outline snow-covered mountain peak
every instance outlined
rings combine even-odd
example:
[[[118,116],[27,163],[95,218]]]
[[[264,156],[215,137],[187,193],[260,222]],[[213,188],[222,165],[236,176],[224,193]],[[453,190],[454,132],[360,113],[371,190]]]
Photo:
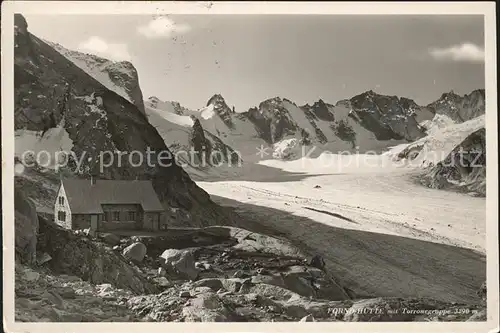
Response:
[[[232,119],[232,115],[234,112],[234,108],[232,109],[228,106],[225,100],[221,94],[214,94],[208,101],[205,108],[202,109],[202,117],[206,119],[210,118],[215,114],[222,120],[227,127],[232,128],[234,125]]]
[[[483,89],[473,90],[470,94],[465,94],[464,96],[460,96],[452,91],[444,94],[436,101],[430,104],[426,107],[434,113],[444,115],[450,118],[456,123],[464,122],[479,116],[485,113],[485,90]]]
[[[95,55],[68,49],[61,45],[53,42],[44,40],[50,46],[99,82],[107,88],[121,96],[136,106],[143,114],[145,113],[142,92],[139,85],[139,79],[137,71],[131,62],[127,61],[112,61]]]
[[[326,103],[321,99],[317,101],[313,103],[315,104],[311,105],[307,104],[301,107],[304,111],[305,112],[310,111],[314,117],[316,117],[322,120],[329,121],[334,121],[335,119],[334,115],[330,111],[329,107],[332,107]]]
[[[280,97],[276,96],[277,97],[270,98],[263,101],[259,104],[259,108],[265,108],[272,109],[273,107],[277,107],[282,105],[284,100]]]
[[[225,100],[221,94],[214,94],[207,102],[206,106],[209,106],[211,104],[215,104],[213,105],[220,104],[224,104],[226,103]]]

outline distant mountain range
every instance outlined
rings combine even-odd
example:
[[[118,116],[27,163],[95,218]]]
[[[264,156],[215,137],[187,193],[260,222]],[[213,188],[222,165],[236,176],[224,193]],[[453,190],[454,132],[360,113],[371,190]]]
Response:
[[[485,90],[476,90],[462,97],[451,92],[443,94],[440,99],[426,106],[419,106],[411,99],[381,95],[369,90],[348,100],[342,100],[333,105],[321,100],[309,105],[299,106],[288,99],[277,97],[263,101],[259,105],[245,112],[237,113],[228,106],[221,94],[216,94],[208,100],[207,105],[197,110],[190,110],[173,101],[162,101],[155,97],[150,97],[146,102],[146,112],[150,118],[152,113],[161,114],[171,122],[183,126],[191,126],[193,118],[198,119],[204,130],[219,138],[227,145],[250,156],[255,153],[256,144],[263,144],[274,148],[274,157],[282,157],[293,158],[293,154],[286,152],[303,145],[313,145],[333,151],[356,150],[360,152],[383,149],[397,144],[412,142],[426,136],[428,131],[443,124],[454,124],[463,122],[484,114]],[[253,150],[248,150],[246,146],[251,146]]]
[[[237,113],[226,102],[222,94],[216,94],[209,98],[206,105],[192,111],[175,101],[163,101],[154,96],[144,100],[139,84],[138,73],[131,62],[115,62],[90,54],[69,50],[60,45],[39,39],[28,33],[24,19],[19,18],[16,38],[16,66],[22,66],[25,71],[15,71],[29,77],[38,75],[35,69],[44,63],[49,67],[65,67],[69,72],[63,84],[56,83],[49,88],[43,88],[41,92],[45,99],[29,97],[29,107],[25,102],[26,96],[21,98],[16,109],[16,129],[28,129],[44,131],[58,126],[63,118],[64,103],[77,105],[83,102],[94,104],[74,117],[93,117],[94,112],[103,119],[95,119],[95,130],[101,123],[105,130],[96,135],[102,138],[103,145],[126,150],[135,144],[121,136],[132,135],[126,121],[133,118],[135,123],[145,115],[149,124],[139,131],[148,130],[154,127],[166,145],[174,152],[198,147],[205,155],[215,151],[221,152],[218,161],[236,163],[245,161],[250,162],[264,158],[294,159],[300,156],[299,149],[304,146],[313,146],[317,148],[316,155],[326,150],[333,152],[344,151],[382,151],[399,144],[414,142],[443,127],[464,122],[485,114],[485,91],[481,88],[461,97],[453,92],[444,93],[437,101],[422,107],[409,98],[381,95],[371,90],[333,104],[321,99],[312,104],[298,105],[285,97],[276,97],[263,101],[247,111]],[[88,84],[76,96],[75,87],[67,83],[82,79],[86,75],[100,84]],[[186,165],[185,169],[191,174],[209,171],[210,164],[203,166]],[[72,129],[81,135],[80,125],[66,119],[65,129],[73,138]],[[116,94],[117,104],[112,106],[102,97],[110,92]],[[256,156],[257,148],[261,146],[272,148],[267,156]],[[116,107],[120,109],[113,120],[109,120],[109,110]],[[47,102],[58,105],[52,113]],[[128,109],[127,103],[132,104],[139,113]],[[21,74],[17,74],[17,83],[22,81]],[[40,55],[40,47],[47,51]],[[137,132],[141,136],[153,135]],[[56,94],[48,99],[47,94]],[[101,108],[95,103],[104,103]]]

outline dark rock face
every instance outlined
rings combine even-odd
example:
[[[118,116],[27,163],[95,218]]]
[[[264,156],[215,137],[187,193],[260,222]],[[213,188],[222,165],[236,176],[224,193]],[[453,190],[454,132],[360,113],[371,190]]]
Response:
[[[133,64],[127,61],[122,62],[114,63],[108,65],[105,69],[105,71],[108,72],[110,79],[116,84],[124,88],[131,99],[134,105],[144,114],[145,114],[144,102],[142,92],[139,85],[139,79],[137,71],[133,65]]]
[[[105,81],[100,81],[109,89],[119,91],[119,94],[130,101],[144,114],[145,112],[143,97],[140,87],[138,74],[133,64],[128,61],[112,61],[95,55],[67,49],[59,44],[45,41],[54,49],[65,56],[69,60],[79,66],[89,74],[93,75],[97,74],[104,79],[106,77]]]
[[[213,104],[214,110],[217,114],[228,127],[228,128],[232,129],[234,125],[232,121],[231,114],[233,113],[232,111],[226,103],[224,99],[220,94],[215,94],[217,95],[212,96],[207,103],[207,107],[208,106]]]
[[[399,98],[395,96],[386,96],[377,94],[372,91],[368,91],[350,99],[352,109],[360,123],[364,127],[374,133],[378,140],[384,140],[394,139],[399,140],[404,139],[411,141],[418,139],[424,136],[425,132],[418,124],[415,118],[417,112],[420,108],[414,101],[406,98]]]
[[[372,91],[369,91],[342,102],[352,110],[349,117],[374,134],[378,140],[403,140],[412,141],[425,136],[425,130],[417,123],[417,116],[420,120],[429,118],[428,112],[424,112],[413,100],[391,96],[378,95]],[[257,129],[258,135],[268,143],[274,143],[280,140],[285,136],[299,131],[303,132],[294,119],[295,115],[286,108],[283,102],[287,102],[296,105],[290,101],[276,97],[262,102],[258,108],[252,108],[247,112],[240,114],[250,119]],[[336,119],[334,107],[320,99],[311,106],[307,104],[300,107],[312,127],[313,133],[309,133],[320,143],[326,143],[328,140],[325,134],[318,126],[318,121],[330,122],[329,126],[332,130],[341,140],[351,142],[355,146],[355,134],[353,130],[345,121],[341,123]]]
[[[14,28],[15,34],[23,37],[18,39],[20,40],[16,40],[14,45],[16,53],[23,54],[27,59],[31,60],[34,64],[38,64],[38,58],[35,52],[33,43],[31,39],[29,38],[28,25],[26,20],[23,16],[19,14],[14,14]]]
[[[198,187],[181,168],[175,164],[170,153],[163,140],[154,127],[149,124],[145,115],[134,105],[116,93],[109,90],[71,62],[49,45],[23,29],[23,16],[18,16],[17,20],[20,24],[15,35],[15,76],[14,80],[15,96],[15,129],[44,131],[56,124],[64,127],[73,143],[72,151],[83,161],[81,169],[76,171],[76,175],[99,174],[102,179],[152,179],[154,188],[164,204],[189,211],[193,225],[230,224],[220,208],[211,201],[208,194]],[[137,160],[132,160],[128,154],[121,158],[115,155],[117,151],[128,153],[135,151],[142,153],[145,162],[150,149],[150,163],[143,162],[137,167]],[[102,153],[104,163],[114,161],[109,167],[103,167],[101,172],[99,162]],[[162,161],[158,162],[161,153]],[[110,161],[112,153],[114,158]],[[121,159],[121,165],[117,162]]]
[[[204,130],[200,123],[199,119],[195,119],[191,132],[190,138],[190,142],[191,146],[194,150],[197,157],[199,161],[198,163],[202,163],[205,165],[210,163],[209,157],[211,153],[212,149],[210,141],[206,139]]]
[[[335,122],[331,127],[334,132],[341,140],[351,142],[353,146],[353,149],[356,145],[356,134],[355,132],[349,124],[345,120],[341,120],[336,122]]]
[[[225,144],[220,138],[203,129],[199,119],[195,118],[193,126],[190,135],[190,147],[194,150],[197,161],[195,163],[202,166],[216,166],[222,163],[227,163],[231,165],[236,165],[242,162],[241,156],[230,147]]]
[[[306,105],[302,108],[307,109],[308,109],[319,119],[326,121],[334,121],[335,119],[334,114],[330,112],[330,111],[327,104],[321,99],[319,101],[315,102],[312,106]]]
[[[486,146],[485,129],[483,128],[471,134],[446,157],[447,158],[430,169],[423,179],[424,184],[433,188],[453,188],[477,193],[480,196],[486,196]]]
[[[461,96],[452,91],[448,93],[443,94],[440,99],[428,105],[427,108],[438,114],[442,114],[447,116],[457,123],[461,123],[479,116],[485,114],[485,89],[477,89],[468,94]]]
[[[175,113],[179,115],[183,115],[185,110],[185,108],[181,106],[179,102],[173,101],[171,102],[174,109]]]
[[[244,114],[254,124],[262,139],[269,143],[274,143],[282,139],[287,134],[296,130],[297,128],[288,111],[283,105],[283,100],[278,97],[261,102],[258,108],[253,108]]]
[[[217,151],[217,155],[213,154],[211,159],[213,164],[216,165],[223,162],[227,163],[230,165],[238,165],[243,162],[241,155],[232,148],[224,143],[221,139],[208,131],[204,131],[205,136],[210,143],[212,148],[212,152]]]

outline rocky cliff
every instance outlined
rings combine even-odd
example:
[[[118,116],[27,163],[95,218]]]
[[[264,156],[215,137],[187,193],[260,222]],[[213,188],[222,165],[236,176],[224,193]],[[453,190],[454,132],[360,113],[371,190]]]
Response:
[[[421,138],[425,135],[425,131],[420,127],[415,118],[420,108],[413,100],[405,98],[399,98],[395,96],[386,96],[377,94],[371,90],[362,94],[356,96],[350,99],[350,104],[352,109],[351,113],[360,123],[365,128],[374,133],[378,140],[401,139],[405,139],[411,141]]]
[[[143,113],[145,114],[143,97],[139,82],[139,78],[138,73],[133,64],[128,61],[113,61],[91,54],[84,53],[64,48],[62,45],[48,41],[44,41],[64,56],[70,61],[83,70],[88,74],[93,77],[110,90],[115,92],[132,103]]]
[[[468,136],[447,155],[445,159],[429,169],[426,173],[423,179],[424,184],[432,188],[449,189],[456,189],[467,192],[475,196],[486,196],[486,144],[485,129],[483,128],[472,133]]]
[[[470,94],[465,94],[464,96],[460,96],[452,91],[444,94],[436,101],[428,105],[427,109],[436,114],[443,115],[449,118],[456,123],[461,123],[472,119],[484,114],[485,112],[485,90],[483,89],[473,90]]]

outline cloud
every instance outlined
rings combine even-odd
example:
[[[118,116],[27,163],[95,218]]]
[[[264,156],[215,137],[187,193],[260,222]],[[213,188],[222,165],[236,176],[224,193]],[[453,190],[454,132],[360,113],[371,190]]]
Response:
[[[148,23],[146,25],[140,26],[136,29],[139,33],[150,39],[157,38],[167,37],[175,33],[179,34],[187,32],[191,30],[190,26],[186,24],[179,24],[170,19],[166,17],[159,17],[152,20]]]
[[[115,43],[108,43],[103,39],[96,36],[92,36],[87,40],[83,42],[78,45],[78,51],[90,53],[112,60],[117,61],[131,61],[131,56],[129,52],[127,44]]]
[[[483,47],[480,47],[472,43],[463,43],[458,45],[454,45],[446,48],[433,48],[429,49],[429,55],[435,59],[438,60],[446,61],[465,62],[480,63],[484,62],[485,52]]]

